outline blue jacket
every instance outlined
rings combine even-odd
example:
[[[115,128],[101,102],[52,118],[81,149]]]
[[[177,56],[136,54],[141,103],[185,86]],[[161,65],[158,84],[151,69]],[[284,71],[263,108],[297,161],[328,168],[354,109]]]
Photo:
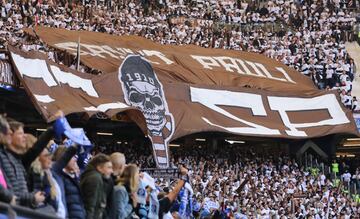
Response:
[[[112,216],[113,219],[123,219],[132,218],[131,215],[133,211],[133,206],[130,204],[129,195],[124,185],[118,185],[114,187],[113,194],[113,201],[112,205],[113,209]]]
[[[76,219],[84,219],[86,216],[82,199],[80,192],[79,182],[79,178],[76,177],[74,178],[71,177],[62,170],[76,153],[77,149],[74,147],[69,147],[61,158],[53,165],[52,170],[53,176],[57,182],[62,192],[62,199],[67,211],[67,218]]]

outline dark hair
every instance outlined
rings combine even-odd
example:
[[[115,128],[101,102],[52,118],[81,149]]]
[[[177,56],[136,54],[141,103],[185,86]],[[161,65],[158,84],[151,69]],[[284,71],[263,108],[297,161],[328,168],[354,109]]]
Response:
[[[1,115],[0,116],[0,132],[5,135],[7,134],[9,125],[6,119]]]
[[[15,121],[10,121],[9,123],[10,129],[14,132],[18,130],[19,128],[23,128],[24,126],[24,124],[20,122],[13,120]]]
[[[96,167],[105,163],[110,162],[111,162],[110,158],[109,156],[102,153],[97,154],[95,157],[93,157],[89,163],[91,165],[94,167]]]

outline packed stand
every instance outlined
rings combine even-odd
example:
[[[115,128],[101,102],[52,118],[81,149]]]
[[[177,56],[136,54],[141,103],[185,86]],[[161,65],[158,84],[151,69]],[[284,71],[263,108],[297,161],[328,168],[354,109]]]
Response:
[[[55,116],[56,120],[53,126],[48,128],[38,139],[24,133],[24,125],[19,122],[0,116],[0,201],[14,205],[24,206],[49,215],[55,215],[60,218],[77,218],[81,219],[92,218],[162,218],[169,210],[185,183],[189,183],[189,177],[188,170],[183,167],[179,169],[181,173],[173,188],[162,194],[158,194],[153,179],[146,173],[140,173],[139,168],[136,164],[126,165],[124,154],[117,152],[113,153],[109,156],[102,153],[98,153],[91,157],[92,144],[88,139],[82,129],[72,129],[60,110]]]
[[[281,153],[273,153],[261,151],[255,151],[246,147],[240,147],[228,145],[215,150],[206,147],[178,148],[171,148],[171,167],[177,167],[180,163],[188,168],[191,178],[192,210],[194,218],[270,218],[274,217],[295,218],[344,218],[356,217],[360,215],[360,170],[356,164],[344,159],[335,160],[326,165],[313,157],[307,156],[308,162],[301,164]],[[110,153],[112,149],[120,152],[132,151],[130,160],[137,161],[136,157],[143,157],[140,161],[146,163],[148,159],[152,160],[151,151],[139,150],[138,142],[130,142],[126,144],[116,144],[112,147],[98,147],[99,151]],[[167,191],[171,186],[171,180],[160,178],[155,181],[161,189]],[[177,207],[182,199],[178,199],[171,211],[173,216],[177,214]],[[338,163],[338,171],[333,170],[333,163]],[[143,151],[140,155],[138,151]]]
[[[338,166],[339,170],[328,173],[323,169],[316,167],[309,169],[282,154],[268,154],[264,153],[260,156],[249,148],[230,146],[220,149],[196,148],[188,149],[180,147],[171,151],[171,168],[177,171],[180,165],[180,175],[175,177],[153,179],[148,173],[140,171],[145,167],[154,167],[150,150],[139,150],[147,147],[135,141],[122,144],[117,144],[112,147],[95,147],[87,138],[82,129],[72,129],[60,110],[56,115],[57,121],[37,139],[30,135],[24,133],[24,125],[17,121],[0,117],[0,138],[1,142],[0,153],[0,201],[27,207],[48,214],[56,215],[60,218],[251,218],[256,217],[269,218],[273,216],[296,218],[334,218],[356,216],[360,216],[360,169],[352,170],[344,161]],[[106,156],[103,152],[111,154]]]
[[[261,6],[255,2],[235,1],[190,0],[178,1],[165,0],[157,1],[137,1],[133,0],[119,1],[56,1],[52,0],[40,1],[28,1],[24,0],[20,2],[3,0],[0,5],[1,10],[0,37],[4,48],[7,44],[16,45],[26,51],[37,50],[49,53],[49,58],[60,63],[64,63],[75,68],[76,61],[65,61],[66,57],[38,42],[29,41],[24,35],[22,28],[40,25],[73,30],[84,30],[108,33],[118,35],[137,35],[142,36],[162,44],[172,44],[179,45],[192,44],[205,47],[240,50],[260,53],[289,65],[305,75],[309,76],[320,89],[339,90],[342,101],[347,108],[354,110],[359,110],[356,98],[351,96],[352,84],[356,71],[353,59],[346,53],[345,42],[357,39],[352,28],[356,22],[355,13],[348,9],[356,6],[356,1],[345,2],[339,1],[269,1]],[[96,70],[81,66],[80,71],[98,74]]]

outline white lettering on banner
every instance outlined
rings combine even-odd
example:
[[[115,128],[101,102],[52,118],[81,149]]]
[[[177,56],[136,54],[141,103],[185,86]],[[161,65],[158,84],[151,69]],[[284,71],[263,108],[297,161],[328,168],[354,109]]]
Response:
[[[201,64],[203,68],[208,69],[212,69],[215,67],[223,67],[226,71],[231,72],[235,72],[246,75],[271,79],[285,82],[296,83],[290,77],[284,69],[280,67],[276,67],[274,68],[284,75],[284,78],[281,78],[273,76],[271,74],[266,68],[263,64],[239,59],[225,56],[215,57],[207,56],[189,55],[194,59]],[[174,64],[174,61],[168,58],[162,53],[156,50],[139,50],[134,53],[131,49],[125,48],[115,48],[105,45],[100,46],[81,43],[80,55],[83,56],[89,55],[92,56],[96,56],[104,59],[108,56],[117,59],[124,59],[128,55],[137,53],[145,57],[156,57],[164,63],[164,64],[169,65]],[[74,42],[55,43],[56,47],[63,49],[68,50],[75,56],[77,52],[78,43]],[[151,63],[157,65],[161,63],[152,60],[147,60]],[[252,71],[248,70],[250,66],[254,70]]]
[[[211,90],[207,89],[197,88],[190,87],[191,99],[192,102],[197,102],[227,117],[245,124],[251,127],[237,127],[235,128],[218,126],[230,132],[238,133],[251,134],[274,135],[280,135],[279,130],[275,129],[271,129],[251,122],[247,121],[236,116],[217,106],[218,105],[230,106],[234,106],[246,108],[251,108],[253,115],[260,116],[266,116],[267,114],[263,104],[261,95],[239,92],[234,92],[222,90]],[[204,121],[208,122],[207,120]]]
[[[258,69],[256,65],[254,64],[257,64],[249,61],[246,61],[246,63],[252,67],[255,72],[255,74],[251,73],[251,75],[258,77],[266,77],[266,76],[262,74],[262,72]]]
[[[106,58],[106,56],[103,56],[106,54],[113,58],[118,58],[118,57],[109,51],[108,51],[104,48],[100,46],[84,44],[81,44],[81,47],[85,47],[88,51],[89,49],[89,54],[90,54],[94,56],[98,56],[102,58]]]
[[[111,55],[110,56],[114,58],[118,58],[119,56],[122,57],[126,57],[123,55],[126,55],[126,53],[121,52],[118,50],[114,49],[107,45],[103,45],[102,48],[110,52]]]
[[[111,109],[121,109],[125,108],[130,107],[130,106],[124,103],[120,102],[115,102],[117,103],[111,103],[101,104],[96,107],[92,106],[88,107],[84,107],[84,110],[89,111],[98,111],[105,112]]]
[[[259,63],[255,63],[256,65],[257,66],[258,66],[269,79],[272,79],[281,81],[286,82],[287,80],[283,78],[278,78],[271,75],[269,71],[265,68],[265,66]]]
[[[289,82],[296,84],[296,82],[292,80],[285,70],[283,68],[279,67],[275,67],[276,69],[282,73]]]
[[[38,95],[34,94],[34,96],[37,100],[39,102],[46,103],[50,103],[56,101],[48,95]]]
[[[245,62],[239,59],[236,59],[237,62],[240,63],[241,66],[244,70],[247,75],[253,75],[249,69],[245,64]]]
[[[41,78],[45,82],[47,86],[51,87],[52,86],[56,86],[57,84],[56,82],[49,71],[46,63],[45,60],[35,59],[27,59],[18,55],[14,53],[11,53],[12,58],[19,72],[22,77],[25,75],[32,78]]]
[[[245,74],[250,76],[261,77],[265,78],[266,77],[270,79],[275,80],[286,82],[296,83],[290,77],[283,68],[279,67],[274,68],[283,74],[285,78],[280,78],[272,76],[270,72],[267,70],[263,64],[249,61],[244,61],[240,59],[223,56],[217,57],[203,56],[191,55],[191,57],[201,64],[203,68],[212,70],[215,67],[224,67],[226,71],[231,72],[235,71],[240,74]],[[255,72],[250,71],[246,64],[250,66]]]
[[[298,128],[305,128],[322,126],[327,125],[338,125],[345,124],[350,122],[345,113],[342,109],[334,94],[328,94],[311,98],[278,97],[272,96],[267,97],[271,110],[275,110],[279,112],[281,118],[283,123],[289,130],[285,130],[286,134],[290,136],[303,137],[308,136],[306,132],[298,130]],[[243,134],[281,135],[278,129],[271,129],[242,119],[222,109],[218,105],[250,108],[254,116],[267,116],[261,96],[262,95],[240,92],[236,92],[221,90],[215,90],[190,87],[191,102],[197,102],[227,117],[245,124],[251,127],[225,127],[221,125],[213,123],[209,119],[202,117],[203,120],[210,125],[224,129],[230,132]],[[322,110],[324,109],[329,112],[329,119],[325,119],[317,122],[291,123],[287,112],[294,111],[300,112],[303,111]]]
[[[72,54],[76,56],[77,54],[77,49],[78,43],[72,42],[64,42],[66,43],[61,43],[55,44],[55,46],[63,49],[73,51]],[[83,55],[89,55],[96,56],[94,55],[93,55],[88,52],[84,51],[81,49],[80,48],[80,53],[81,57]],[[80,45],[83,46],[83,44]]]
[[[271,109],[278,111],[285,126],[291,130],[286,130],[286,133],[291,136],[308,136],[304,131],[300,131],[296,128],[317,127],[317,126],[332,125],[336,125],[345,124],[350,122],[341,107],[334,94],[328,94],[312,98],[303,98],[283,97],[279,97],[269,96],[268,101]],[[289,118],[287,112],[292,111],[301,111],[318,110],[322,109],[326,109],[329,113],[331,118],[329,119],[322,120],[318,122],[306,123],[291,123]]]
[[[214,69],[211,67],[221,67],[219,63],[213,58],[208,56],[199,56],[191,55],[191,57],[199,62],[203,67],[203,68],[210,69]]]
[[[107,45],[100,46],[81,43],[80,45],[81,45],[80,55],[86,55],[97,56],[101,58],[105,59],[107,55],[113,58],[118,59],[124,59],[126,55],[135,53],[131,50],[126,48],[113,48]],[[158,58],[164,62],[165,64],[170,65],[174,63],[174,62],[167,58],[164,54],[159,51],[153,50],[140,50],[137,52],[146,57],[150,57],[154,56]],[[78,44],[74,42],[67,42],[63,43],[58,43],[54,46],[64,49],[72,51],[72,55],[76,55],[77,49]],[[150,61],[153,64],[159,64],[161,63]]]
[[[165,57],[165,55],[158,51],[152,50],[141,50],[144,52],[145,56],[151,57],[149,56],[155,56],[159,58],[160,59],[166,63],[164,64],[170,65],[174,63],[174,62],[169,59]]]
[[[236,59],[228,57],[215,57],[215,59],[219,62],[220,62],[221,65],[224,66],[226,71],[233,72],[232,68],[233,69],[234,69],[240,74],[246,74],[245,72],[241,70],[239,66],[236,62]],[[224,60],[229,60],[230,63],[228,63]]]
[[[90,96],[99,97],[93,85],[91,80],[82,78],[69,72],[65,72],[56,66],[50,65],[50,69],[53,74],[53,76],[50,72],[48,68],[45,60],[35,59],[28,59],[20,56],[12,52],[12,57],[17,68],[21,76],[25,75],[32,78],[39,78],[43,80],[47,86],[51,87],[60,85],[56,82],[67,84],[73,88],[80,88]],[[46,101],[50,99],[41,99]]]
[[[69,72],[65,72],[56,66],[50,65],[51,70],[59,83],[68,84],[70,87],[75,88],[80,88],[90,96],[96,97],[100,97],[99,96],[94,88],[91,80],[82,78]]]

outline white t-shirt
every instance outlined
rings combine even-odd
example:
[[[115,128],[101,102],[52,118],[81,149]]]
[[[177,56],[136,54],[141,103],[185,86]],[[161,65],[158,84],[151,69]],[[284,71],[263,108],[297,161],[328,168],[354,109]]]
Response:
[[[351,174],[349,173],[344,173],[342,176],[343,180],[346,182],[350,182],[351,178]]]
[[[206,201],[204,205],[204,209],[207,209],[209,211],[212,209],[218,209],[220,207],[218,202],[209,200],[207,201]]]
[[[326,79],[331,79],[333,74],[333,69],[329,68],[326,70]]]

